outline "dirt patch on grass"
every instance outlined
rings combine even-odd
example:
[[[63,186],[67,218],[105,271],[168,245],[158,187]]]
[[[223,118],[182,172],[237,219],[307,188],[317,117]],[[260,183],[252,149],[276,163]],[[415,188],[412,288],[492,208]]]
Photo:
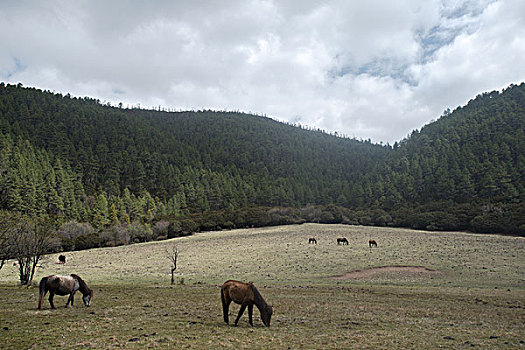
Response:
[[[331,278],[336,280],[357,279],[366,279],[376,277],[380,277],[392,275],[417,276],[423,277],[429,275],[434,275],[442,273],[437,270],[430,269],[422,266],[384,266],[378,267],[355,270],[350,272],[343,275],[334,276]]]

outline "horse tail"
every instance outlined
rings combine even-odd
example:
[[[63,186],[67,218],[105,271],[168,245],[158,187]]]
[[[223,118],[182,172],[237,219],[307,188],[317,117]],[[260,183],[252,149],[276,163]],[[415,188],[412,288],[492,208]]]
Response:
[[[221,289],[221,300],[223,308],[223,316],[224,320],[227,324],[229,323],[229,319],[228,314],[229,312],[227,303],[225,297],[224,290],[224,286],[222,286]]]
[[[49,277],[43,277],[40,282],[39,287],[39,300],[38,309],[40,309],[42,308],[43,300],[44,297],[47,292],[47,288],[46,286],[48,278]]]

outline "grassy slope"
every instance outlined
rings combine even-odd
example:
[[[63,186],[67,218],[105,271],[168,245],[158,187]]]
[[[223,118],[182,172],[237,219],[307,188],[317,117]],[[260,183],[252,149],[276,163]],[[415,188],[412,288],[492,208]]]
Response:
[[[79,273],[96,290],[92,308],[83,308],[79,296],[75,309],[63,309],[36,311],[37,290],[16,287],[16,272],[13,266],[4,267],[0,273],[0,348],[56,347],[133,348],[167,348],[208,348],[220,345],[242,348],[408,348],[425,348],[470,346],[519,348],[525,346],[525,301],[525,238],[455,233],[432,233],[389,228],[309,224],[305,225],[204,233],[170,241],[69,253],[66,266],[58,265],[56,255],[49,256],[38,271],[37,280],[50,273]],[[276,307],[271,329],[262,327],[258,311],[254,312],[256,328],[248,327],[246,314],[237,328],[225,326],[222,322],[218,285],[228,278],[255,281],[264,297]],[[328,277],[357,269],[390,265],[415,265],[440,270],[436,274],[385,273],[358,280],[333,280]],[[169,286],[169,268],[165,250],[169,244],[176,244],[180,250],[178,280],[184,279],[184,285]],[[346,236],[350,242],[349,247],[336,245],[335,237]],[[370,250],[366,242],[371,237],[378,241],[379,248]],[[319,244],[315,246],[307,244],[309,236],[317,237]],[[66,298],[56,297],[57,306],[65,304]],[[231,313],[236,313],[239,306],[232,306]]]

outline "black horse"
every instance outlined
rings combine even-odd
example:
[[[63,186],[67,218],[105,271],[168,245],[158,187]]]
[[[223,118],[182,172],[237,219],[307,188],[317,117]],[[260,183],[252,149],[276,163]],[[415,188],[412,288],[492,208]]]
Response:
[[[58,257],[59,263],[64,264],[66,263],[66,256],[62,255],[59,255]]]
[[[309,244],[317,244],[317,240],[316,239],[312,237],[313,238],[309,238]]]
[[[376,241],[371,239],[370,241],[369,239],[369,247],[372,248],[372,246],[378,247],[376,246],[378,246]]]
[[[344,237],[340,238],[337,238],[337,243],[338,245],[342,244],[343,245],[347,245],[349,244],[348,240]]]

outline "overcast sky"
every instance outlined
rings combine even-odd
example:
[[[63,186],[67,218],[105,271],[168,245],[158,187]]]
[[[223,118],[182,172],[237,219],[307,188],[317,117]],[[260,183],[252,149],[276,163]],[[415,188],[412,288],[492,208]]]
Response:
[[[439,117],[446,108],[453,109],[484,91],[500,90],[510,84],[525,81],[525,0],[476,0],[472,1],[440,0],[376,0],[216,1],[133,1],[129,0],[43,1],[1,0],[0,5],[0,80],[78,96],[87,96],[117,104],[148,107],[159,106],[185,110],[191,109],[238,110],[268,115],[275,119],[338,132],[352,137],[392,143],[401,140],[412,131]]]

